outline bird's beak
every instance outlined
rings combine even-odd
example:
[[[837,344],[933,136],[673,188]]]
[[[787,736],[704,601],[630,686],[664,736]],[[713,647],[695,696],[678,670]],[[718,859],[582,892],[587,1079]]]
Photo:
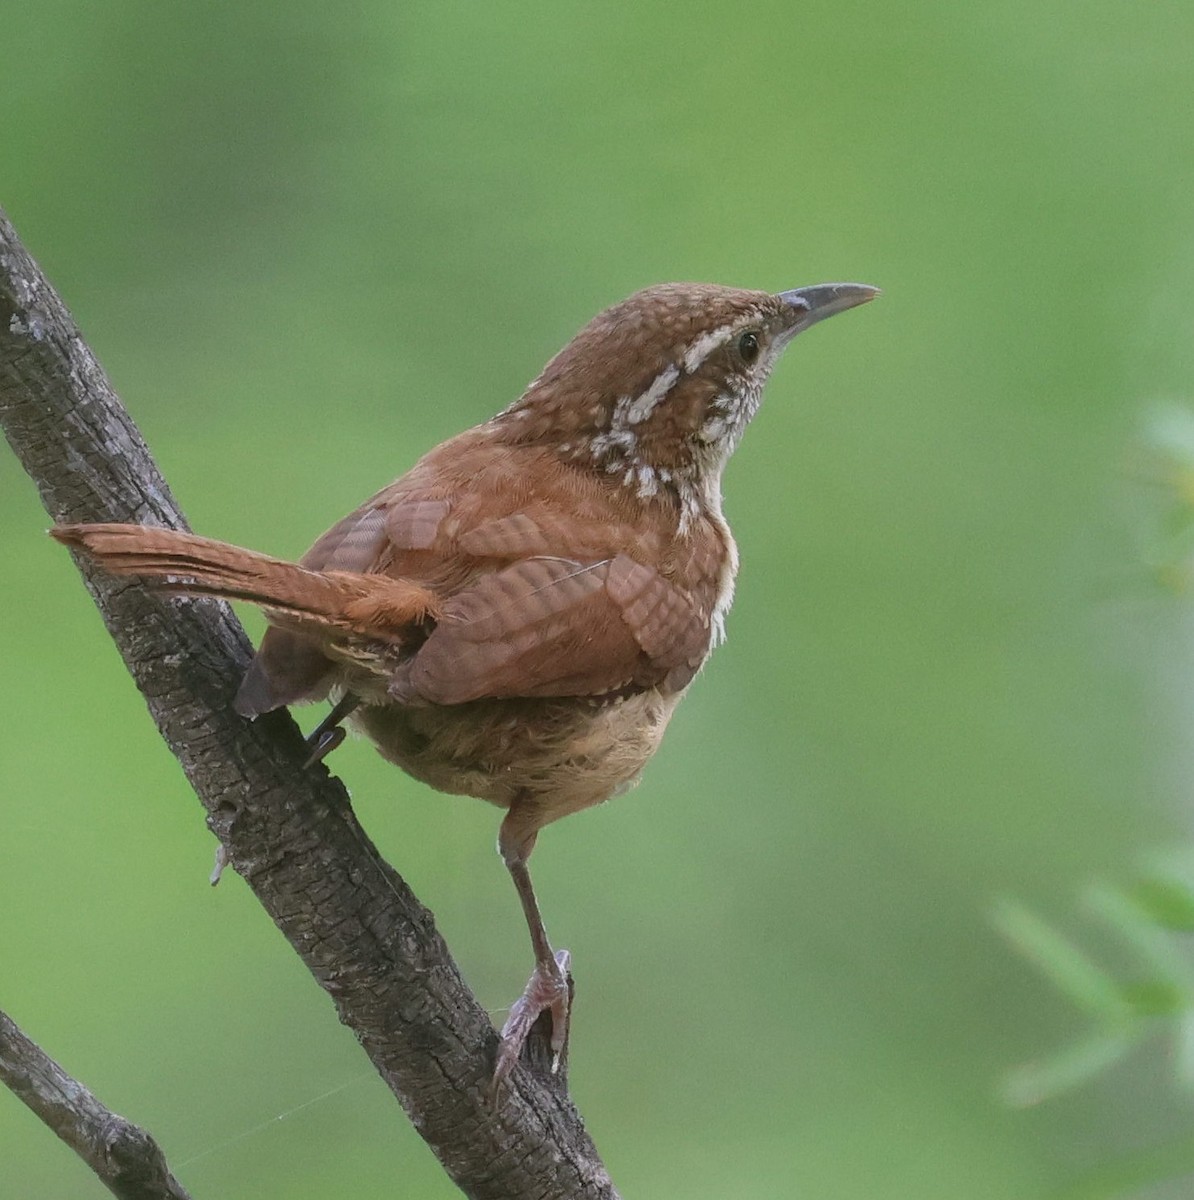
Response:
[[[791,323],[786,333],[790,337],[829,317],[867,302],[879,295],[879,289],[869,285],[854,283],[830,283],[799,288],[779,293],[779,299],[792,308]]]

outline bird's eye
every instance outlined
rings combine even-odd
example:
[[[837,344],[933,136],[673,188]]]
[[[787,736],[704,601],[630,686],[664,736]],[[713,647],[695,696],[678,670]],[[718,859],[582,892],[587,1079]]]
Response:
[[[760,348],[758,335],[754,332],[748,331],[740,335],[737,346],[738,352],[743,361],[749,365],[754,363],[758,357]]]

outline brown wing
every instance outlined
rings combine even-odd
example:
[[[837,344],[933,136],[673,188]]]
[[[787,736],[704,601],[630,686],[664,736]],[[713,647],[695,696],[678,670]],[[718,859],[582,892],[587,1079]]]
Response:
[[[299,562],[311,570],[333,570],[373,574],[392,564],[396,550],[419,550],[430,546],[439,523],[448,510],[448,501],[413,497],[405,502],[402,494],[392,485],[325,532]],[[234,706],[242,715],[253,716],[290,704],[325,698],[336,678],[339,665],[327,656],[319,640],[286,628],[269,628],[238,690]]]
[[[703,612],[690,595],[673,585],[658,572],[621,554],[610,564],[606,589],[656,673],[670,690],[679,690],[690,682],[707,655],[711,638],[709,612]]]
[[[450,492],[432,456],[323,535],[301,561],[309,569],[388,574],[418,582],[445,599],[441,620],[390,688],[396,700],[453,704],[486,697],[602,695],[628,687],[662,686],[675,691],[687,685],[701,664],[709,646],[713,580],[701,572],[684,586],[618,550],[644,538],[611,503],[589,494],[581,514],[559,515],[568,489],[554,496],[550,464],[478,458],[475,472],[453,472]],[[246,705],[257,711],[326,692],[332,678],[328,661],[310,642],[280,630],[271,630],[245,683]]]
[[[664,683],[675,690],[686,685],[699,665],[709,641],[709,627],[688,598],[656,572],[624,556],[589,563],[554,557],[527,558],[483,577],[446,603],[439,623],[393,690],[397,698],[452,705],[483,698],[603,695],[631,686],[646,687]]]
[[[337,523],[320,537],[300,559],[301,565],[316,570],[334,569],[367,572],[372,569],[385,544],[385,511],[372,500]]]

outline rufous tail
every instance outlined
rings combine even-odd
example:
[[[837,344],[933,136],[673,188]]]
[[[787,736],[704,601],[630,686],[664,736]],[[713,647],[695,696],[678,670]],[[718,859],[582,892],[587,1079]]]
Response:
[[[109,523],[64,525],[49,530],[56,540],[95,559],[109,574],[141,576],[170,591],[248,601],[266,609],[282,625],[312,633],[353,635],[399,642],[411,626],[438,616],[437,600],[430,591],[414,583],[377,574],[309,570],[297,564],[226,543],[178,531],[135,525]]]

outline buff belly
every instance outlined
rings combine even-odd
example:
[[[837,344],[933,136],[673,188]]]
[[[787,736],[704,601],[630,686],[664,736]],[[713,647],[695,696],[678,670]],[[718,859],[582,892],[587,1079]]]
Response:
[[[663,694],[655,688],[626,697],[585,700],[559,698],[485,700],[445,707],[362,706],[351,721],[376,744],[381,754],[414,777],[443,792],[477,797],[506,808],[518,801],[529,802],[541,811],[541,825],[601,802],[632,786],[657,748],[682,693]]]

